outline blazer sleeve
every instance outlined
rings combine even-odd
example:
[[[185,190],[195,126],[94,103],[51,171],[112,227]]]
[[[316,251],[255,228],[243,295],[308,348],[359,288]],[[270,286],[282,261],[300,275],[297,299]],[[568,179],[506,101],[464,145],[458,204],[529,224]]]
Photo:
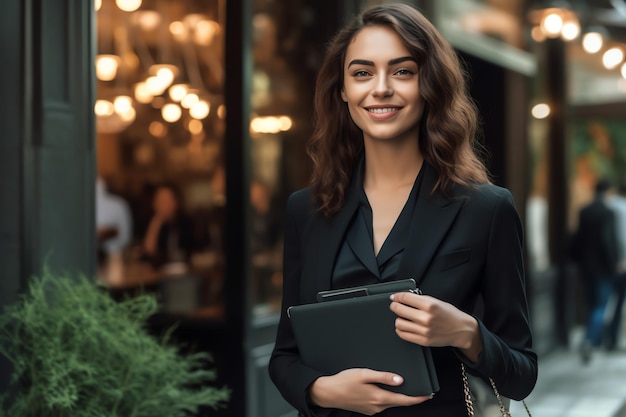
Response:
[[[484,347],[476,363],[472,363],[459,353],[468,368],[486,378],[492,378],[501,394],[515,400],[521,400],[528,396],[533,389],[537,378],[537,358],[532,348],[532,338],[526,294],[522,247],[523,243],[522,226],[510,192],[504,190],[495,206],[489,232],[487,252],[482,283],[482,293],[484,304],[484,312],[482,320],[478,320]]]
[[[289,199],[287,206],[287,217],[285,227],[283,271],[283,291],[281,313],[275,344],[269,363],[269,372],[271,379],[287,402],[296,408],[300,414],[307,416],[320,415],[313,409],[322,411],[316,407],[311,407],[308,401],[308,390],[310,386],[316,379],[324,374],[304,365],[301,360],[287,312],[288,307],[300,304],[300,288],[301,266],[300,252],[301,244],[300,240],[301,236],[296,219],[297,207],[294,194]],[[301,222],[299,227],[304,227]]]

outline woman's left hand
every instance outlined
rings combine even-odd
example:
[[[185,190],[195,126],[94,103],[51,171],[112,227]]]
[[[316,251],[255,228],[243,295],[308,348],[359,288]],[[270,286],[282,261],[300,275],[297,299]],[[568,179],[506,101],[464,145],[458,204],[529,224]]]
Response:
[[[404,340],[424,346],[430,346],[434,347],[449,346],[459,348],[471,361],[476,361],[482,349],[482,341],[478,324],[475,318],[457,308],[451,304],[430,296],[414,294],[406,292],[392,294],[391,310],[398,316],[395,322],[396,333]]]

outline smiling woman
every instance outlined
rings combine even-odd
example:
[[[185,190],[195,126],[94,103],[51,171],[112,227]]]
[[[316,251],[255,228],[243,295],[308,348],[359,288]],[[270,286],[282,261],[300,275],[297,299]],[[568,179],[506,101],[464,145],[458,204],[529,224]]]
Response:
[[[477,112],[467,95],[464,73],[453,49],[426,18],[409,5],[390,4],[369,8],[341,30],[331,43],[317,78],[315,101],[316,123],[309,150],[314,166],[310,187],[294,193],[288,201],[284,248],[283,298],[279,327],[269,368],[272,379],[285,399],[306,416],[351,416],[353,412],[371,415],[385,411],[385,417],[467,415],[461,368],[486,380],[492,379],[503,396],[521,400],[532,391],[537,375],[537,363],[532,344],[524,282],[521,223],[508,190],[490,184],[485,167],[474,152]],[[384,389],[384,385],[401,386],[404,375],[378,370],[349,367],[337,373],[305,363],[295,340],[287,312],[290,306],[314,303],[318,292],[410,278],[416,281],[423,294],[399,293],[391,297],[390,308],[395,314],[395,334],[408,343],[431,347],[440,389],[431,395],[411,397]],[[480,299],[484,302],[484,316],[472,315]]]

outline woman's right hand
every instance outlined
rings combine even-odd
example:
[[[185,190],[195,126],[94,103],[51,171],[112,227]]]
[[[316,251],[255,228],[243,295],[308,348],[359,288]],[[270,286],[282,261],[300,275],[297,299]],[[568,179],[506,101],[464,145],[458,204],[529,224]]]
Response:
[[[348,369],[331,376],[323,376],[314,381],[309,391],[312,404],[320,407],[341,409],[356,412],[367,415],[373,415],[381,412],[388,408],[400,406],[409,406],[419,404],[432,398],[432,395],[414,397],[389,391],[376,384],[383,384],[396,387],[403,383],[402,377],[393,373],[376,371],[369,369]]]

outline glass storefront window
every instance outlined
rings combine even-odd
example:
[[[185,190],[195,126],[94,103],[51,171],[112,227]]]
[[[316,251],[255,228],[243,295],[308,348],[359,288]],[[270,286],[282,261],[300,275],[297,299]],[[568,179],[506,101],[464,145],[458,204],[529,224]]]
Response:
[[[257,317],[279,313],[282,284],[282,254],[284,211],[287,199],[290,193],[307,185],[310,166],[306,151],[306,144],[311,134],[313,109],[312,104],[316,70],[321,61],[322,45],[329,35],[320,33],[316,20],[316,5],[305,0],[294,1],[282,0],[273,1],[255,0],[253,4],[252,24],[253,28],[252,51],[253,63],[250,132],[252,165],[250,195],[251,231],[250,235],[252,254],[251,276],[253,313]]]
[[[158,294],[165,313],[220,319],[223,313],[222,287],[223,275],[223,220],[225,204],[225,173],[223,167],[224,109],[224,55],[225,1],[161,0],[129,1],[97,0],[97,100],[95,104],[98,160],[97,225],[99,240],[99,277],[115,292],[152,291]]]

